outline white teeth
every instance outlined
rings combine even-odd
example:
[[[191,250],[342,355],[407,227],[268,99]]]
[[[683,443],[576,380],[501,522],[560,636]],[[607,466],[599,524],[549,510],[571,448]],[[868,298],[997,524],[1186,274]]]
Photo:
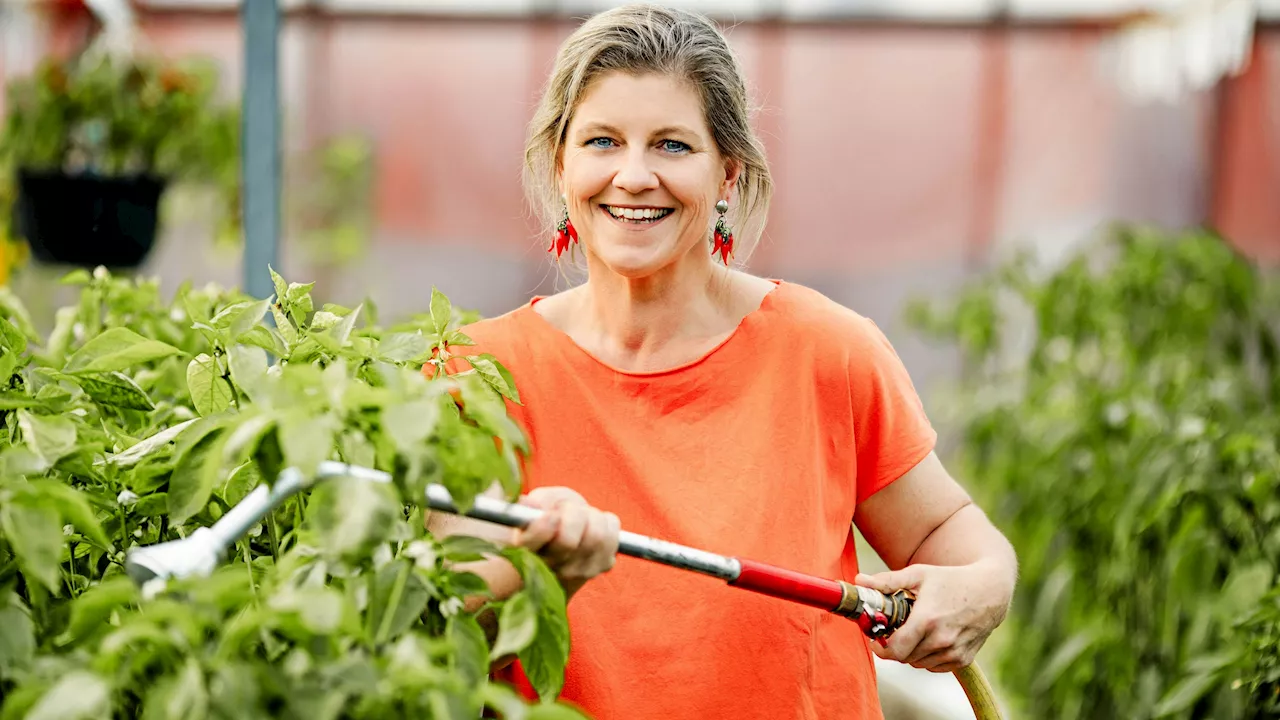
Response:
[[[606,206],[609,213],[615,217],[622,219],[633,220],[648,220],[660,218],[669,213],[670,209],[661,209],[647,208],[641,209]]]

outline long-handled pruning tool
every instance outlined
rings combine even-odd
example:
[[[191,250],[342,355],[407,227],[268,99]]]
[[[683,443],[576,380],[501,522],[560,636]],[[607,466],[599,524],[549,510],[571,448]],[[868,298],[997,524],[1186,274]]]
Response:
[[[745,559],[724,556],[622,530],[619,539],[618,553],[718,578],[734,587],[830,611],[853,620],[870,639],[885,644],[889,636],[906,622],[915,598],[906,590],[888,594],[844,581],[817,577]],[[227,549],[282,502],[309,484],[297,469],[284,469],[274,485],[255,489],[210,528],[202,528],[183,539],[134,549],[128,553],[125,564],[127,573],[138,585],[154,579],[209,574],[223,558]],[[427,487],[426,500],[431,509],[516,528],[523,528],[541,516],[542,510],[482,496],[476,497],[470,509],[461,512],[446,487],[434,484]],[[1001,720],[1002,716],[989,683],[978,666],[973,664],[954,672],[978,720]],[[392,477],[382,471],[327,461],[320,466],[314,481],[344,476],[385,483]]]

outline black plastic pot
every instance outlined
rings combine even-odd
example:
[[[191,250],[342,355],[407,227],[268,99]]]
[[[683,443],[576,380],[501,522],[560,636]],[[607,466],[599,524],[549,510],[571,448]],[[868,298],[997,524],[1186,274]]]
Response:
[[[165,179],[149,175],[107,176],[21,169],[17,172],[18,190],[15,205],[15,220],[17,232],[28,240],[33,258],[45,263],[72,265],[90,268],[102,265],[111,268],[132,268],[141,264],[154,246],[157,229],[159,200],[166,186]]]

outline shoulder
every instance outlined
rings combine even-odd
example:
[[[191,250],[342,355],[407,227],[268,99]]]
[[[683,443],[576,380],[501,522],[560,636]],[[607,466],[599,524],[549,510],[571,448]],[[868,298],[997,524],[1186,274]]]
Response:
[[[526,354],[531,342],[530,336],[532,324],[526,314],[532,312],[526,304],[500,315],[480,319],[459,327],[458,331],[465,336],[466,341],[452,343],[448,349],[452,358],[449,362],[451,371],[465,370],[469,365],[460,363],[460,358],[490,354],[506,367],[519,363],[518,358]]]
[[[784,324],[787,334],[801,345],[810,347],[828,357],[875,359],[886,351],[893,353],[889,340],[876,323],[869,318],[807,286],[786,282],[779,287],[772,307],[776,312],[777,319]]]

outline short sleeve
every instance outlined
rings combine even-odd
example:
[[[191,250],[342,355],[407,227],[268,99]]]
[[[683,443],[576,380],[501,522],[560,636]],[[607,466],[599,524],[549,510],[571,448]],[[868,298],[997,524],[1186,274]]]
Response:
[[[908,372],[887,338],[872,320],[859,317],[860,327],[849,360],[848,378],[853,415],[857,469],[857,502],[862,502],[900,477],[926,457],[936,447],[937,435],[928,418]]]

